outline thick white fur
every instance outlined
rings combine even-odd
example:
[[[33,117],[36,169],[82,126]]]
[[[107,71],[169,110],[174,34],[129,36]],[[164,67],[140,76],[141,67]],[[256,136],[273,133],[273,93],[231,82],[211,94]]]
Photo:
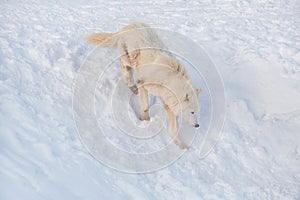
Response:
[[[172,137],[175,143],[182,148],[188,148],[178,137],[178,129],[177,116],[182,115],[187,122],[194,126],[198,125],[197,119],[199,108],[199,100],[198,95],[201,90],[194,88],[186,71],[179,61],[176,60],[171,54],[164,50],[165,48],[162,42],[154,30],[142,23],[133,23],[126,26],[117,33],[99,33],[91,35],[87,40],[90,43],[108,48],[117,48],[121,54],[120,63],[124,81],[131,89],[134,93],[139,94],[140,106],[140,120],[150,120],[149,113],[148,92],[153,95],[162,98],[165,104],[165,108],[171,125],[172,133]],[[134,82],[133,73],[133,68],[135,72],[136,85]]]

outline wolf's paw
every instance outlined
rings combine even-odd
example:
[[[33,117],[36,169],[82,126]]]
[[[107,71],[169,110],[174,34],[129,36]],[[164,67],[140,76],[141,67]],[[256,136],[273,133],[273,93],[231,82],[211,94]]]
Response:
[[[178,139],[175,139],[174,141],[176,145],[182,149],[189,149],[189,146],[184,143]]]
[[[139,120],[140,119],[142,121],[150,121],[150,117],[148,116],[140,116]]]
[[[134,85],[130,87],[131,91],[136,95],[138,94],[138,89],[136,85]]]

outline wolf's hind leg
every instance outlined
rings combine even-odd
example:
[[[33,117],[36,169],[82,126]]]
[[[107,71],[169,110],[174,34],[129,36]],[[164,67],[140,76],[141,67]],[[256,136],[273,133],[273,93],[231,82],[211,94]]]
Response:
[[[178,126],[177,118],[172,111],[166,104],[164,107],[167,113],[168,118],[170,122],[172,134],[172,138],[175,144],[181,148],[183,149],[187,149],[189,147],[185,144],[179,139]]]
[[[139,98],[140,104],[140,120],[145,120],[149,121],[150,120],[149,113],[149,108],[148,91],[142,86],[141,85],[138,89]]]

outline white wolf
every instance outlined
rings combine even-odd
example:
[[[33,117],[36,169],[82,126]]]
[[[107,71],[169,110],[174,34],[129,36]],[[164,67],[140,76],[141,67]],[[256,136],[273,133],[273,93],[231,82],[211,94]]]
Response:
[[[140,107],[140,120],[150,120],[149,113],[148,92],[153,95],[162,98],[165,104],[165,109],[171,125],[172,134],[172,138],[177,145],[182,148],[188,148],[179,138],[178,133],[178,127],[177,116],[181,115],[188,123],[195,127],[199,127],[197,118],[199,110],[199,100],[198,95],[202,89],[195,89],[192,84],[188,75],[181,63],[177,60],[168,52],[159,38],[156,32],[147,25],[142,23],[133,23],[126,26],[116,33],[99,33],[93,34],[87,39],[89,43],[108,48],[115,48],[119,50],[121,54],[120,63],[124,81],[131,89],[134,93],[139,95]],[[135,71],[135,80],[133,76],[133,70]]]

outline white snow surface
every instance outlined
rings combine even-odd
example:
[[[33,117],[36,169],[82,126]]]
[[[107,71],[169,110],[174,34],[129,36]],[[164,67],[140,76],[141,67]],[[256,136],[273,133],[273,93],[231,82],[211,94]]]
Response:
[[[253,1],[217,1],[213,0],[197,1],[90,1],[54,1],[40,2],[31,0],[19,1],[1,0],[0,5],[0,199],[144,199],[300,199],[300,27],[300,1],[269,1],[265,0]],[[189,149],[177,162],[157,172],[141,174],[127,174],[109,168],[101,164],[90,155],[80,141],[73,118],[72,103],[73,87],[81,65],[94,47],[85,42],[86,36],[95,31],[115,32],[125,25],[138,20],[154,27],[176,31],[192,39],[206,50],[220,72],[223,79],[226,92],[226,117],[221,137],[214,149],[205,159],[201,159],[196,146]]]

